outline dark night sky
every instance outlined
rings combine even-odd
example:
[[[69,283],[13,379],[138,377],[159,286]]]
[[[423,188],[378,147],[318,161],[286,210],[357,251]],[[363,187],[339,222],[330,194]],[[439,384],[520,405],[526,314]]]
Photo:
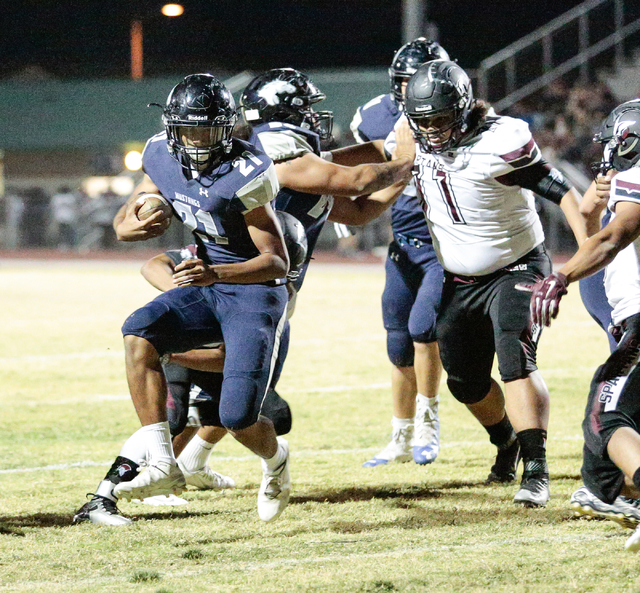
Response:
[[[288,65],[303,69],[355,66],[387,66],[395,49],[401,45],[401,0],[184,0],[185,15],[171,20],[158,14],[163,2],[112,0],[94,1],[5,0],[1,3],[0,76],[8,76],[29,65],[39,65],[59,77],[126,77],[129,73],[129,22],[138,12],[145,21],[145,76],[164,75],[203,68],[237,71],[247,68],[257,70]],[[430,18],[439,26],[441,44],[467,68],[474,68],[484,58],[581,2],[574,0],[536,0],[532,1],[500,0],[429,0]]]

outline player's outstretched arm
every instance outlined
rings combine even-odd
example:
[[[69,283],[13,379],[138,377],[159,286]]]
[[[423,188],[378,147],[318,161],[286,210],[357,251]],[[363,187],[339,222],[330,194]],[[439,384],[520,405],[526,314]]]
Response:
[[[359,196],[353,200],[347,197],[335,196],[334,204],[329,217],[331,221],[355,226],[364,225],[381,215],[386,209],[390,207],[401,194],[406,186],[406,182],[403,180],[370,195]],[[397,127],[395,135],[397,141],[392,155],[395,159],[399,153],[406,155],[413,161],[415,157],[415,140],[406,121]]]
[[[230,264],[208,265],[199,259],[186,260],[176,266],[174,276],[174,283],[179,286],[192,284],[199,286],[205,286],[218,282],[248,284],[268,281],[285,278],[289,267],[289,261],[284,242],[283,236],[271,205],[267,203],[248,212],[244,216],[251,239],[259,252],[258,256],[243,262]]]
[[[616,217],[600,231],[586,241],[568,262],[557,272],[538,282],[532,287],[531,308],[532,321],[539,325],[550,325],[551,320],[557,316],[560,300],[567,291],[568,284],[582,279],[598,271],[611,263],[618,253],[640,236],[640,204],[635,202],[617,202],[616,207]]]
[[[364,164],[353,167],[347,167],[326,161],[311,152],[300,157],[276,164],[276,170],[280,186],[296,190],[304,193],[321,194],[329,194],[343,196],[355,196],[372,193],[399,182],[407,183],[410,178],[414,159],[412,155],[398,151],[396,159],[385,163]]]
[[[369,195],[359,196],[354,199],[342,196],[335,196],[334,203],[329,215],[329,220],[333,222],[340,223],[352,226],[359,226],[367,224],[379,216],[391,206],[402,193],[407,185],[403,182],[401,182]]]
[[[170,219],[163,219],[163,214],[159,211],[143,221],[139,220],[137,214],[142,205],[136,202],[140,194],[149,193],[159,193],[159,189],[146,174],[142,181],[134,190],[133,194],[119,210],[114,218],[113,225],[118,240],[128,242],[147,240],[162,235],[166,230],[170,223]]]
[[[384,151],[384,140],[376,140],[361,144],[357,144],[330,151],[331,158],[329,160],[337,165],[348,166],[355,166],[368,163],[381,163],[387,161]]]

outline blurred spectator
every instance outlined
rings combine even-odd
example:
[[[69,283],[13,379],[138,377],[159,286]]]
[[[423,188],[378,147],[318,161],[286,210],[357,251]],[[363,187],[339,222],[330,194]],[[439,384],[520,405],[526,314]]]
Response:
[[[51,214],[56,227],[55,232],[57,249],[64,250],[74,249],[76,242],[76,227],[78,215],[78,209],[77,198],[68,186],[61,186],[51,200]]]
[[[22,246],[27,247],[43,247],[46,243],[46,237],[49,218],[49,195],[40,187],[31,187],[23,192],[24,209],[21,221]]]
[[[96,198],[86,202],[82,212],[83,217],[87,218],[89,223],[89,228],[87,233],[82,239],[80,246],[82,250],[103,249],[112,249],[116,248],[117,244],[115,233],[112,226],[113,218],[125,200],[112,191],[108,190]]]
[[[18,249],[21,244],[21,232],[22,218],[25,210],[24,201],[20,195],[14,189],[8,189],[4,197],[5,237],[4,246],[8,249]]]

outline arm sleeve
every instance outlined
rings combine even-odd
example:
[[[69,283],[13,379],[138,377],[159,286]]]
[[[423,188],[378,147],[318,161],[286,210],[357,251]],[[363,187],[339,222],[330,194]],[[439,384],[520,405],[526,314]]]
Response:
[[[497,158],[493,161],[490,174],[495,180],[504,185],[511,186],[517,186],[528,189],[553,202],[559,203],[571,187],[559,170],[550,166],[543,158],[540,149],[531,135],[527,124],[523,121],[509,118],[506,122],[501,124],[496,132]]]

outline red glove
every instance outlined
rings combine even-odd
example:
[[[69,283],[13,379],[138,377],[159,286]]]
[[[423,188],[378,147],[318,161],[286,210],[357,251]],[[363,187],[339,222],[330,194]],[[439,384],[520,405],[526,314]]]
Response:
[[[560,300],[567,292],[567,287],[568,283],[565,275],[561,273],[553,273],[538,282],[532,287],[532,294],[530,304],[531,322],[540,326],[549,326],[552,319],[555,319],[558,313]]]

